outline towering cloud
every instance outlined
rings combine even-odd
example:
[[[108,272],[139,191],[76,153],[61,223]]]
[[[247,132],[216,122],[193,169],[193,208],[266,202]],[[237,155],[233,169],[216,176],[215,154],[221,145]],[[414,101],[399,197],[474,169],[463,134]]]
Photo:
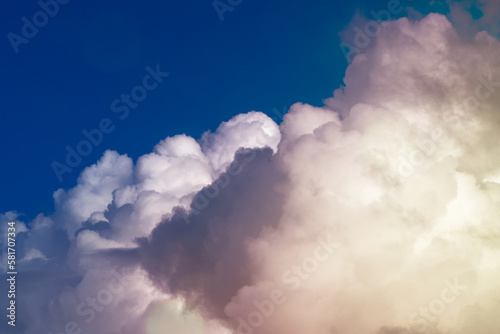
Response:
[[[372,47],[354,58],[346,73],[344,84],[321,108],[299,103],[293,105],[280,126],[258,111],[238,115],[198,141],[184,135],[167,138],[133,164],[130,158],[111,151],[82,173],[75,189],[55,192],[56,212],[49,216],[39,215],[18,237],[22,245],[25,293],[19,298],[23,333],[64,332],[65,328],[79,328],[84,333],[221,333],[414,334],[494,334],[499,332],[500,292],[500,157],[497,144],[500,140],[500,42],[484,31],[469,39],[462,38],[444,16],[432,14],[414,23],[405,18],[383,25]],[[15,219],[10,212],[0,219]]]

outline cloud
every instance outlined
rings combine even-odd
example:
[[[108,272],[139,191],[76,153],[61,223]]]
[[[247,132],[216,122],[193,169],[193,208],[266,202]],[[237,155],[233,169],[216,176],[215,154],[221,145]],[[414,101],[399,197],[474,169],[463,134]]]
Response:
[[[500,33],[500,23],[498,20],[500,13],[500,3],[495,0],[479,0],[457,1],[450,1],[448,3],[450,9],[450,13],[449,17],[458,30],[465,35],[470,36],[482,30],[486,30],[492,34],[498,36]]]
[[[113,151],[106,151],[99,161],[82,172],[75,187],[67,191],[59,189],[54,194],[56,212],[48,216],[41,214],[26,227],[15,212],[8,212],[0,217],[3,225],[12,220],[18,220],[17,254],[19,271],[23,273],[18,283],[23,288],[17,300],[19,313],[17,328],[24,332],[63,332],[66,326],[87,332],[97,330],[103,333],[127,332],[136,333],[137,324],[146,324],[146,314],[154,311],[152,305],[162,305],[170,300],[170,296],[154,287],[144,272],[134,263],[130,264],[130,257],[121,262],[103,253],[117,249],[129,249],[136,246],[134,239],[147,236],[164,216],[169,216],[175,207],[188,208],[194,196],[203,188],[211,184],[225,169],[232,160],[237,150],[270,147],[276,148],[280,135],[278,126],[263,113],[251,112],[237,116],[223,124],[213,133],[206,133],[200,141],[201,145],[193,138],[183,135],[166,138],[155,146],[153,152],[140,157],[134,166],[130,158]],[[108,294],[112,289],[114,276],[109,272],[118,273],[123,276],[124,286],[120,292]],[[7,263],[7,253],[2,253],[3,263]],[[209,327],[217,326],[208,322]],[[168,303],[180,303],[174,300]]]
[[[62,189],[58,189],[54,194],[54,198],[57,218],[56,220],[64,224],[63,228],[67,230],[71,239],[74,233],[79,228],[80,223],[96,212],[103,212],[112,198],[112,192],[131,183],[132,179],[132,160],[126,156],[120,155],[116,152],[112,151],[106,151],[98,163],[87,168],[82,172],[78,179],[78,185],[66,192]]]
[[[498,66],[496,56],[500,43],[485,33],[478,34],[472,43],[461,39],[447,19],[440,15],[430,15],[418,23],[402,19],[383,27],[374,46],[366,54],[356,57],[346,73],[345,87],[336,91],[323,109],[298,103],[293,106],[281,125],[282,140],[272,162],[282,176],[260,186],[243,172],[187,227],[180,216],[170,217],[160,223],[148,239],[140,242],[144,267],[157,286],[170,294],[178,295],[210,317],[218,319],[237,333],[401,333],[410,331],[424,333],[468,333],[473,326],[489,334],[500,328],[497,324],[484,324],[482,313],[499,311],[492,297],[500,294],[494,279],[499,264],[493,254],[498,254],[498,186],[482,180],[500,167],[493,143],[497,137],[493,129],[498,129]],[[319,237],[330,234],[340,246],[324,263],[312,261]],[[284,199],[281,205],[256,202],[253,185],[262,190],[261,194]],[[241,178],[248,180],[239,197],[229,196]],[[242,225],[256,229],[240,235]],[[282,295],[284,302],[273,302],[273,295]],[[486,99],[489,79],[493,93]],[[235,208],[239,215],[235,219],[228,207]],[[260,208],[249,214],[246,206]]]
[[[56,212],[51,215],[40,215],[18,232],[21,285],[19,327],[22,333],[62,332],[67,325],[83,332],[152,334],[167,330],[180,333],[301,333],[338,334],[363,333],[396,334],[408,333],[493,334],[500,329],[496,316],[500,310],[499,268],[500,162],[497,145],[500,134],[500,86],[499,41],[484,31],[465,40],[445,16],[432,14],[413,22],[404,18],[384,24],[371,46],[355,57],[345,73],[344,84],[321,108],[299,103],[292,106],[279,126],[261,112],[237,115],[197,141],[185,134],[167,138],[134,164],[129,157],[108,150],[97,163],[83,171],[74,189],[55,191]],[[14,212],[0,216],[2,222],[19,218]]]
[[[180,212],[170,218],[166,219],[154,229],[149,239],[140,239],[143,266],[147,271],[151,279],[170,294],[179,295],[202,308],[203,313],[212,313],[216,316],[223,316],[222,310],[242,285],[249,283],[253,271],[246,253],[245,244],[258,237],[264,227],[271,227],[278,222],[282,201],[282,194],[273,188],[282,178],[273,164],[273,156],[270,148],[246,154],[238,155],[235,162],[248,161],[241,173],[230,179],[227,187],[221,190],[220,194],[212,199],[200,214],[189,218],[189,225],[184,218],[185,212]],[[222,175],[220,179],[225,179],[226,175]]]
[[[209,159],[214,170],[220,172],[230,164],[234,157],[234,152],[241,147],[263,147],[267,146],[275,150],[280,140],[280,135],[279,128],[275,122],[265,115],[259,112],[251,112],[246,114],[241,114],[234,117],[229,122],[224,122],[220,125],[215,133],[206,132],[202,137],[201,142],[205,153]]]

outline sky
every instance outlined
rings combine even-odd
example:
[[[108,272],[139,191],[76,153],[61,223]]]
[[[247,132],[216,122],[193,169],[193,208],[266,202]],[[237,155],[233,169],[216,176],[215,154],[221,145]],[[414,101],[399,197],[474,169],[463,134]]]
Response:
[[[95,163],[106,149],[116,150],[136,159],[166,136],[184,133],[198,138],[208,129],[214,130],[219,123],[239,113],[256,109],[278,119],[294,102],[301,101],[318,104],[340,85],[347,63],[339,47],[338,32],[347,24],[357,7],[346,3],[332,5],[330,1],[316,1],[309,3],[298,1],[276,3],[244,1],[231,12],[225,12],[221,21],[211,1],[184,2],[150,1],[140,4],[132,1],[72,1],[60,8],[58,13],[26,44],[20,44],[16,54],[8,38],[4,38],[1,53],[7,66],[2,66],[4,110],[1,135],[2,151],[10,162],[1,166],[5,173],[12,176],[3,179],[0,211],[19,210],[18,203],[31,203],[21,210],[30,217],[40,212],[51,212],[53,208],[51,193],[60,187],[71,188],[84,167]],[[117,119],[110,106],[112,101],[142,82],[146,66],[157,66],[171,75],[143,101],[125,120],[118,122],[116,130],[105,138],[79,166],[59,180],[51,165],[53,161],[63,161],[67,153],[66,144],[74,148],[83,137],[81,130],[96,128],[102,118]],[[21,17],[30,17],[41,8],[33,1],[2,1],[1,31],[19,34],[23,24]],[[20,182],[31,185],[29,192]]]
[[[185,2],[2,1],[0,27],[5,36],[0,44],[3,107],[0,138],[3,159],[0,198],[1,309],[16,301],[16,327],[3,316],[2,333],[133,334],[180,333],[221,334],[313,333],[434,334],[497,333],[500,290],[496,282],[499,274],[500,162],[498,156],[500,88],[500,2],[492,0],[442,1],[265,1],[227,0]],[[9,222],[16,222],[16,297],[6,297],[13,285],[9,282]]]
[[[9,41],[9,32],[22,37],[23,17],[30,18],[41,9],[39,4],[28,1],[4,1],[0,4],[2,15],[0,26],[6,35],[0,47],[7,66],[2,66],[1,75],[9,83],[3,85],[2,96],[4,107],[1,136],[2,150],[10,162],[1,168],[9,177],[3,179],[0,211],[19,210],[30,219],[40,212],[50,213],[54,210],[51,195],[57,188],[72,188],[83,168],[96,162],[106,149],[112,149],[136,159],[166,136],[185,133],[199,139],[204,131],[215,129],[219,123],[239,113],[255,110],[263,112],[279,122],[290,106],[298,101],[319,105],[340,86],[348,63],[340,47],[340,35],[357,11],[368,13],[385,9],[388,2],[379,1],[338,2],[315,0],[311,2],[297,1],[273,2],[245,1],[220,16],[211,1],[191,2],[149,1],[140,5],[130,1],[104,1],[70,2],[60,6],[56,14],[26,43]],[[171,75],[141,102],[125,120],[118,119],[111,109],[111,103],[140,83],[146,73],[145,68],[157,66]],[[78,166],[59,178],[54,170],[53,161],[63,163],[68,153],[66,146],[76,149],[76,145],[85,138],[81,131],[95,129],[104,117],[116,122],[116,129],[105,137]],[[17,203],[31,203],[20,209]],[[30,184],[29,192],[23,184]]]

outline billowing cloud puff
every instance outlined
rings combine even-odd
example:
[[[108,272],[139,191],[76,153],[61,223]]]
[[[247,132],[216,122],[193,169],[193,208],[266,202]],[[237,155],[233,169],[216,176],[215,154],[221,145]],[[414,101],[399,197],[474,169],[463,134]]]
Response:
[[[71,239],[73,233],[80,227],[81,222],[89,218],[95,213],[104,211],[109,203],[112,199],[112,192],[117,189],[132,183],[132,160],[126,156],[121,156],[117,153],[113,151],[106,151],[98,163],[85,169],[81,174],[78,180],[78,185],[67,192],[62,189],[57,190],[54,195],[57,218],[68,232]]]
[[[241,114],[234,117],[229,122],[224,122],[220,125],[215,133],[208,132],[204,134],[201,140],[204,151],[207,156],[210,160],[211,165],[215,171],[221,171],[230,164],[234,157],[234,152],[241,147],[250,148],[267,146],[275,150],[280,140],[280,135],[279,128],[275,122],[265,115],[259,112],[250,112],[246,114]]]
[[[465,40],[444,16],[432,14],[417,22],[402,19],[384,24],[372,46],[354,58],[346,73],[344,84],[321,108],[299,103],[293,105],[280,126],[258,111],[236,116],[198,141],[184,135],[167,138],[133,164],[129,158],[111,151],[82,173],[75,188],[55,192],[56,212],[49,216],[40,215],[19,233],[23,294],[19,298],[19,327],[23,333],[62,332],[66,328],[79,328],[84,333],[218,333],[259,334],[282,333],[352,334],[357,333],[396,334],[494,334],[499,332],[500,292],[500,158],[497,144],[500,140],[500,41],[483,31]],[[0,216],[3,221],[18,219],[14,212]]]

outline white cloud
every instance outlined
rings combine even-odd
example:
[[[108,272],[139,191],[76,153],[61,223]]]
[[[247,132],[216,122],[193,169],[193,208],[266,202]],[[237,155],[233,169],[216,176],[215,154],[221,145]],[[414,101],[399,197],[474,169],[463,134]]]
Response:
[[[258,148],[267,146],[271,148],[275,151],[280,140],[280,134],[279,129],[276,123],[264,114],[259,112],[250,112],[245,114],[240,114],[234,117],[229,122],[224,122],[220,125],[215,133],[208,132],[204,134],[201,140],[202,147],[214,170],[219,173],[225,169],[234,158],[234,153],[240,148]]]

